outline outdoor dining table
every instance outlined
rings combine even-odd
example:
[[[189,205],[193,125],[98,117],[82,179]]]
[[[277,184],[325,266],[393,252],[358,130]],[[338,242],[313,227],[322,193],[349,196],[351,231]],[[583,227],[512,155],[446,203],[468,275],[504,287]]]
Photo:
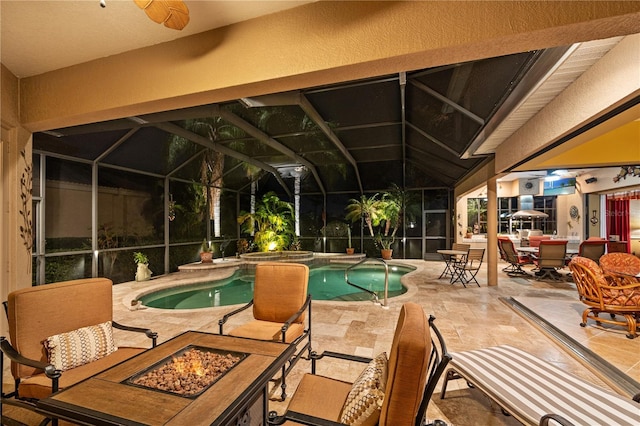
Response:
[[[540,251],[538,247],[519,247],[515,249],[520,252],[532,254],[536,254]],[[575,255],[579,253],[579,249],[572,249],[566,248],[566,253],[568,257]]]
[[[442,257],[445,262],[445,268],[441,274],[438,279],[443,278],[447,276],[453,276],[453,271],[451,267],[452,261],[458,256],[462,256],[467,255],[468,251],[464,250],[441,249],[437,251]]]
[[[550,274],[556,277],[560,276],[558,272],[553,268],[540,268],[540,270],[534,274],[539,277],[543,277]],[[537,255],[539,252],[539,247],[519,247],[515,249],[518,251],[518,252]],[[570,249],[566,248],[566,257],[568,260],[575,255],[579,253],[579,249]]]

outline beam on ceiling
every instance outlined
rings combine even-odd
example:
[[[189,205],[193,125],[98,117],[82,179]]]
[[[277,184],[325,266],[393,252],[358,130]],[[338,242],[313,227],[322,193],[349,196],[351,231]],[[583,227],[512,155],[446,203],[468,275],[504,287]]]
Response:
[[[221,117],[228,122],[244,131],[261,142],[278,151],[308,168],[313,175],[322,193],[326,195],[326,191],[314,165],[310,162],[275,140],[268,135],[233,113],[222,108],[217,108],[215,114]]]
[[[327,125],[325,120],[315,108],[303,94],[300,94],[299,99],[299,105],[309,117],[323,132],[342,154],[351,164],[354,169],[361,195],[363,192],[363,188],[357,163],[350,153],[331,128]]]
[[[406,72],[401,72],[399,75],[400,97],[401,117],[401,123],[402,121],[401,130],[402,158],[402,189],[406,188],[406,83],[407,81]],[[405,210],[403,205],[403,212]]]
[[[229,156],[253,165],[271,173],[278,181],[290,198],[292,196],[291,192],[276,169],[267,164],[254,159],[229,148],[216,143],[205,137],[192,132],[174,124],[166,122],[167,123],[156,123],[154,126],[166,132],[182,137],[191,141]]]
[[[427,152],[419,148],[407,144],[409,150],[414,152],[418,154],[421,158],[427,158],[433,160],[435,160],[433,164],[428,164],[429,167],[439,168],[438,165],[443,165],[445,170],[449,170],[453,172],[457,175],[458,173],[455,169],[457,168],[461,172],[467,171],[467,168],[456,164],[442,157],[432,153]],[[453,179],[455,179],[454,176],[448,175]]]
[[[137,132],[140,128],[133,128],[122,137],[120,138],[94,160],[94,163],[98,163],[126,141]]]
[[[357,163],[344,145],[330,127],[326,123],[324,119],[316,109],[302,93],[298,91],[287,92],[250,98],[245,98],[241,99],[241,103],[247,107],[266,107],[295,105],[300,107],[305,113],[323,132],[327,137],[338,149],[354,168],[360,191],[363,194],[363,188]],[[325,193],[321,183],[318,181],[323,193]]]
[[[439,100],[444,103],[475,121],[481,125],[484,125],[484,119],[483,119],[460,105],[452,100],[434,90],[422,83],[418,81],[413,80],[409,80],[409,83]]]
[[[427,133],[418,127],[413,124],[407,120],[406,125],[414,130],[424,137],[443,149],[455,156],[458,157],[460,156],[460,153],[451,148],[447,145],[436,138]]]

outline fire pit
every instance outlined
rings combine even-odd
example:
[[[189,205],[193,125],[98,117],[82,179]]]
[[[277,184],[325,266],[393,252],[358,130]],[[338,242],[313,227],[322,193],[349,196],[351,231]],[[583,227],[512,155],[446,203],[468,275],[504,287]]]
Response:
[[[129,385],[136,386],[190,398],[195,398],[205,391],[246,357],[246,353],[235,352],[190,345],[144,370],[123,381]]]

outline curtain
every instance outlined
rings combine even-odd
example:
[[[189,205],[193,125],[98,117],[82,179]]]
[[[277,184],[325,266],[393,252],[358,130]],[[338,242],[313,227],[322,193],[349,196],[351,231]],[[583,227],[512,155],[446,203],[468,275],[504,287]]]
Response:
[[[619,235],[621,241],[626,241],[626,252],[630,253],[630,203],[629,199],[620,199],[616,197],[611,197],[607,196],[607,209],[606,213],[607,225],[607,235]]]

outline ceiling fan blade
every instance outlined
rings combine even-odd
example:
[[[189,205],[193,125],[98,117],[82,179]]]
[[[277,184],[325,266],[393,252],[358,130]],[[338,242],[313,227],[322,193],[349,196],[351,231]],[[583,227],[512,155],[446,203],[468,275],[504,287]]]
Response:
[[[134,0],[137,6],[145,11],[145,12],[150,19],[157,23],[162,23],[167,27],[172,29],[181,30],[189,23],[189,10],[185,3],[181,0],[176,0],[172,1],[168,0]]]

